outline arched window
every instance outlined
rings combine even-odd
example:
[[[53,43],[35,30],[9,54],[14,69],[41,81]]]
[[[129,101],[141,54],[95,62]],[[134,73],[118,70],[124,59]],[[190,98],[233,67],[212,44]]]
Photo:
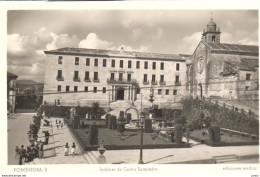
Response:
[[[212,36],[212,42],[215,42],[216,37],[214,36]]]

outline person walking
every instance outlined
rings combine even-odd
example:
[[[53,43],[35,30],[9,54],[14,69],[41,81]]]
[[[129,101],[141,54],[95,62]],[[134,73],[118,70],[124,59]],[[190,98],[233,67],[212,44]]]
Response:
[[[21,145],[21,148],[19,150],[19,165],[22,165],[23,163],[23,159],[25,156],[25,152],[24,145]]]
[[[39,149],[38,154],[39,152],[39,157],[40,159],[43,158],[43,148],[44,146],[42,142],[41,141],[40,139],[39,144]]]
[[[48,144],[50,133],[49,135],[48,129],[45,133],[45,144]]]
[[[61,126],[62,129],[63,127],[63,123],[62,122],[60,126]]]
[[[65,154],[63,155],[68,156],[69,151],[69,147],[68,143],[66,143],[65,148]]]
[[[17,159],[19,155],[19,148],[20,147],[16,146],[15,151],[16,155],[15,153],[15,159]]]
[[[75,156],[76,146],[74,142],[73,142],[71,151],[73,156]]]

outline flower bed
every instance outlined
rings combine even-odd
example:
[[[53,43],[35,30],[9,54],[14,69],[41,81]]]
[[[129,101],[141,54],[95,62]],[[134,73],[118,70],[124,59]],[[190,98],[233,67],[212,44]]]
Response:
[[[259,145],[259,141],[258,138],[247,137],[235,134],[229,133],[222,131],[221,132],[221,137],[220,142],[216,142],[210,141],[208,130],[196,130],[190,132],[190,138],[196,141],[204,143],[211,146],[232,146],[251,145]]]

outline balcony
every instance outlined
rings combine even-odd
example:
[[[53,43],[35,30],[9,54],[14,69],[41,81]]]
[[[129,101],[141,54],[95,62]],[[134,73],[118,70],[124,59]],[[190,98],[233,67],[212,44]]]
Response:
[[[76,82],[80,82],[80,78],[78,77],[73,77],[73,81]]]
[[[137,82],[135,79],[127,80],[128,79],[124,79],[118,80],[120,79],[114,79],[108,78],[107,81],[108,84],[133,84]]]
[[[147,81],[143,80],[143,84],[145,85],[149,85],[149,80],[145,80]]]
[[[59,81],[64,81],[64,80],[63,76],[56,76],[56,80]]]
[[[166,85],[166,82],[161,80],[160,80],[159,84],[162,85]]]
[[[93,82],[98,83],[100,82],[100,79],[98,78],[93,78]]]
[[[91,79],[90,78],[86,78],[85,76],[84,81],[87,82],[91,82]]]
[[[177,81],[179,82],[175,82],[175,86],[181,86],[181,82]]]
[[[152,85],[157,85],[158,84],[157,81],[152,81]]]

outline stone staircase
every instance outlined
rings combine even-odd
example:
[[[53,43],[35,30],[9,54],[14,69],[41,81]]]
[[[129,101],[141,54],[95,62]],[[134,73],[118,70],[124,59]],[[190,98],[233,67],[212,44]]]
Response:
[[[238,160],[238,156],[233,154],[229,155],[225,155],[219,156],[213,156],[213,159],[215,159],[215,161],[217,164],[220,163],[224,163],[233,161],[237,161]]]
[[[84,153],[84,156],[88,163],[89,164],[98,164],[98,158],[99,154],[98,156],[98,151],[88,151]]]

